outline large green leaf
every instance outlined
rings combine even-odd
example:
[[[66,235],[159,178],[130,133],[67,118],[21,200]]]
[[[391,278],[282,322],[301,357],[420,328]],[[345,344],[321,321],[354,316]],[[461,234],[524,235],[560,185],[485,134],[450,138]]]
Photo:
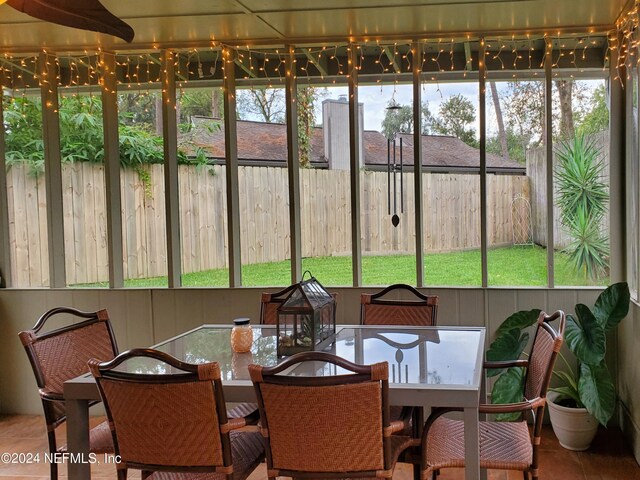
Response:
[[[492,392],[491,400],[492,404],[503,404],[519,402],[523,400],[524,369],[519,367],[514,367],[508,369],[505,373],[500,376],[495,383]],[[520,416],[519,412],[509,414],[500,414],[496,415],[496,420],[501,421],[510,421],[517,420]]]
[[[519,329],[515,329],[505,332],[497,338],[490,346],[486,353],[486,357],[488,361],[496,361],[515,360],[519,359],[529,340],[529,333],[525,332],[521,333]],[[505,369],[487,369],[487,377],[495,376],[505,371]]]
[[[537,309],[533,309],[528,311],[520,311],[516,312],[507,318],[500,326],[496,332],[496,340],[504,333],[516,329],[521,330],[534,324],[537,320],[541,310]]]
[[[600,363],[604,357],[606,350],[606,337],[605,330],[588,308],[582,304],[577,304],[575,308],[577,318],[571,315],[567,315],[567,320],[565,332],[565,336],[567,344],[570,349],[575,355],[579,361],[583,363],[596,365]]]
[[[582,364],[580,370],[579,391],[581,400],[587,410],[605,427],[614,413],[616,395],[615,388],[608,370],[603,360],[599,365],[592,365]]]
[[[630,302],[630,294],[627,282],[620,282],[610,286],[600,294],[595,303],[593,313],[602,326],[607,330],[615,328],[622,319],[628,314]]]

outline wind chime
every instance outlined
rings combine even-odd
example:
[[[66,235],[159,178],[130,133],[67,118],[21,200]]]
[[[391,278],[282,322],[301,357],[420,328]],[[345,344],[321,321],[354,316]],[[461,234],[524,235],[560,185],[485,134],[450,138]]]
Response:
[[[403,148],[403,142],[402,137],[399,137],[399,165],[397,162],[396,151],[397,153],[396,135],[392,138],[388,138],[388,157],[387,162],[388,184],[388,214],[391,215],[392,193],[393,188],[393,214],[391,220],[393,226],[398,227],[400,220],[397,210],[397,174],[400,173],[399,191],[400,195],[400,213],[404,213],[403,198]]]

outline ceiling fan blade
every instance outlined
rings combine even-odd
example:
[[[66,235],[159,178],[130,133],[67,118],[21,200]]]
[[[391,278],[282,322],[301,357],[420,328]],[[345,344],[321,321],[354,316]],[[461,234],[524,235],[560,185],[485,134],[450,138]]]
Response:
[[[45,21],[85,30],[95,31],[116,36],[130,43],[134,37],[134,31],[130,26],[112,14],[97,0],[7,0],[7,4],[18,10],[31,16]]]

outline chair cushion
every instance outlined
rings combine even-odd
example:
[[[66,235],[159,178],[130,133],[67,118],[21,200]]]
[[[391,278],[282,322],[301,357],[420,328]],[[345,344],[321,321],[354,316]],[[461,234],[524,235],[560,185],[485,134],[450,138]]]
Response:
[[[480,458],[481,468],[521,470],[528,470],[532,462],[533,451],[529,429],[525,421],[520,422],[480,422]],[[447,467],[464,467],[464,422],[440,417],[430,428],[427,440],[423,446],[428,470],[435,470]]]
[[[264,442],[259,432],[249,432],[235,431],[230,433],[231,441],[233,464],[233,476],[234,480],[245,480],[249,475],[262,460],[264,455]],[[226,480],[226,475],[221,473],[193,473],[171,472],[156,472],[147,479],[150,480]]]

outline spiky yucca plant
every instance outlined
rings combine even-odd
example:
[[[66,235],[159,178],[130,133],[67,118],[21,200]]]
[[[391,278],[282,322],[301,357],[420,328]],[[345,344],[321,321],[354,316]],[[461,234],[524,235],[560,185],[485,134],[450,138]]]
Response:
[[[559,196],[557,201],[561,212],[560,216],[562,224],[567,228],[572,240],[565,250],[572,260],[576,270],[584,272],[586,276],[593,280],[606,273],[608,263],[609,249],[607,239],[601,227],[609,196],[606,183],[602,179],[605,164],[602,159],[602,152],[594,137],[588,137],[583,134],[578,134],[574,138],[561,141],[556,151],[558,162],[554,173]]]

